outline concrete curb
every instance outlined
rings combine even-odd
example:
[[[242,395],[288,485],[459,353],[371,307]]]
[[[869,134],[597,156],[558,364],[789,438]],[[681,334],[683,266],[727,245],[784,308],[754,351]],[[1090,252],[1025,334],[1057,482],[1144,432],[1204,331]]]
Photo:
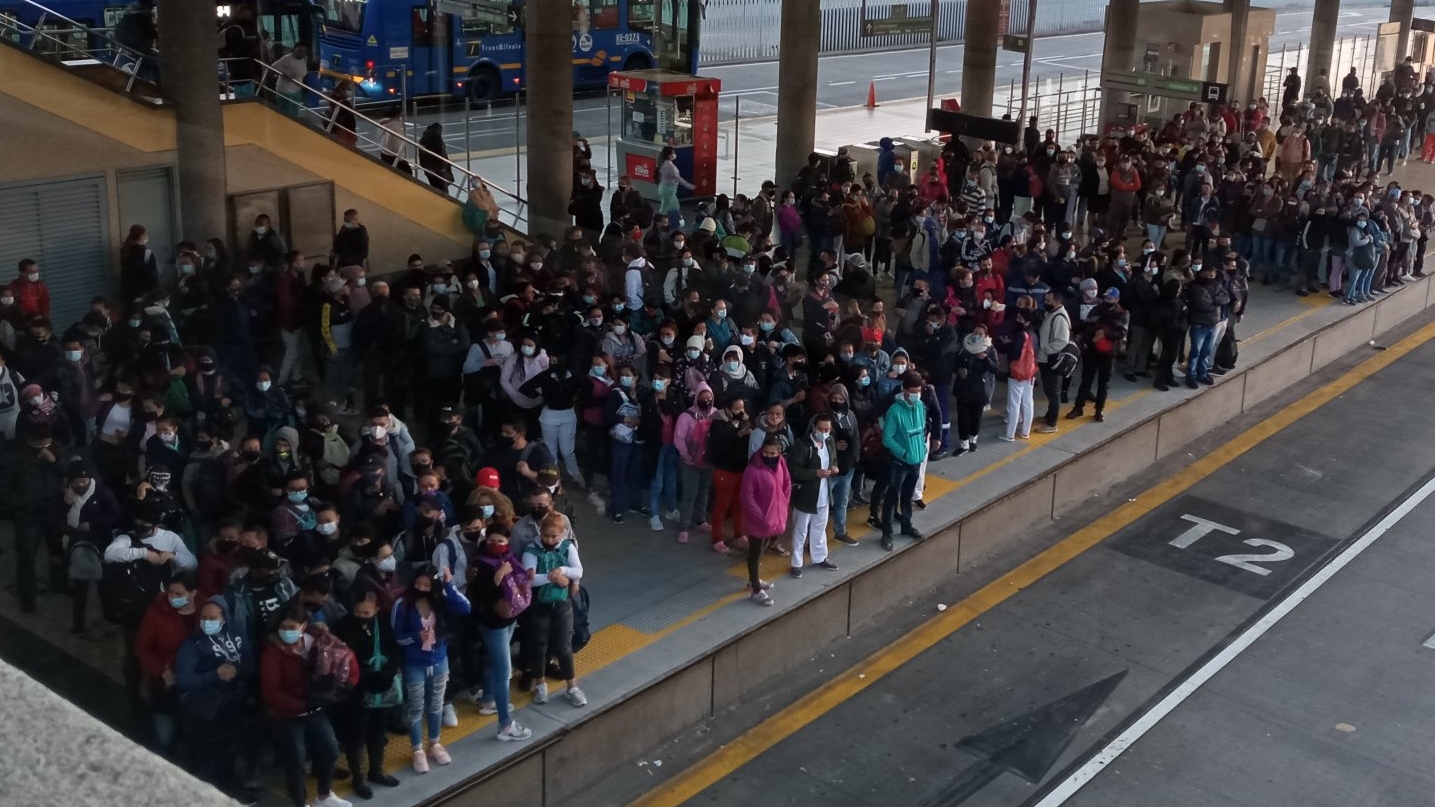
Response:
[[[515,756],[424,802],[459,807],[485,802],[557,805],[619,766],[727,708],[755,688],[808,661],[817,650],[860,629],[895,604],[925,592],[950,576],[954,557],[960,572],[988,559],[1012,539],[1063,515],[1087,498],[1142,471],[1230,419],[1246,412],[1432,306],[1432,279],[1424,277],[1222,378],[1216,385],[1132,424],[931,533],[927,540],[884,558],[872,567],[809,596],[766,621],[723,642],[669,676],[637,689],[628,697],[560,731]],[[1011,558],[1012,567],[1026,558]]]

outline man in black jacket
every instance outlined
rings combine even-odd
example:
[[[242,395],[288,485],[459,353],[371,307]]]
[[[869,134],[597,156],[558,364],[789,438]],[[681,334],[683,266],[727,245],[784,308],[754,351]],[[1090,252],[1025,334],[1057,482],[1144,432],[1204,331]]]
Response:
[[[364,590],[356,593],[353,610],[334,625],[333,631],[355,654],[360,670],[359,683],[350,697],[330,710],[335,729],[348,761],[353,791],[363,799],[373,798],[370,783],[391,787],[398,786],[398,780],[383,771],[383,765],[390,712],[402,698],[394,683],[400,672],[402,656],[387,619],[379,617],[378,591]],[[365,749],[368,757],[367,773],[361,754]]]
[[[359,220],[358,210],[349,209],[344,212],[342,225],[333,237],[331,263],[334,267],[359,266],[367,266],[369,251],[369,237],[366,227]]]
[[[1216,326],[1220,319],[1222,307],[1230,303],[1230,296],[1224,283],[1217,277],[1218,267],[1213,263],[1202,263],[1196,277],[1184,290],[1191,344],[1186,381],[1186,386],[1195,390],[1199,383],[1209,386],[1215,384],[1210,371],[1214,351]]]
[[[380,280],[369,285],[370,303],[355,314],[353,344],[357,352],[363,376],[362,387],[364,404],[369,407],[381,398],[381,384],[383,388],[382,395],[392,396],[395,391],[389,356],[395,325],[396,312],[390,297],[390,288],[387,282]]]

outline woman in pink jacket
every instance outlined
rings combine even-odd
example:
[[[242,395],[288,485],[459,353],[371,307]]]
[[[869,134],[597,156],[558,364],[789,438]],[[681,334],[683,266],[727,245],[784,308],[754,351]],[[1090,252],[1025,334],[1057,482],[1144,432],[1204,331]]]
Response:
[[[753,455],[742,475],[740,486],[740,499],[749,538],[747,561],[752,602],[769,607],[773,602],[767,591],[772,585],[759,577],[759,564],[763,551],[770,540],[786,532],[792,488],[791,478],[782,451],[782,443],[775,437],[768,437]]]

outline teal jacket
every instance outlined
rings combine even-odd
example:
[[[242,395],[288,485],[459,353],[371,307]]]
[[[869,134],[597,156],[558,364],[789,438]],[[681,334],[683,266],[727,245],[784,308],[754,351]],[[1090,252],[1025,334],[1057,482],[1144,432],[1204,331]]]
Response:
[[[925,405],[919,400],[910,404],[904,403],[900,397],[890,405],[884,417],[883,428],[883,445],[891,452],[893,459],[906,464],[919,464],[926,458],[927,446]]]

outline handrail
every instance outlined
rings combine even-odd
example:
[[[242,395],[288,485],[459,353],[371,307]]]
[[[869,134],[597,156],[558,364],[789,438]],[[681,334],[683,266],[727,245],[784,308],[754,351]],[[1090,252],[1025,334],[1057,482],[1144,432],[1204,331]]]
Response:
[[[423,146],[406,132],[395,133],[406,148],[412,147],[415,156],[426,155],[454,171],[455,181],[450,183],[451,191],[456,191],[461,199],[470,189],[481,185],[491,191],[495,191],[516,204],[516,209],[512,211],[503,211],[500,205],[500,212],[510,212],[516,225],[527,221],[524,213],[527,203],[524,198],[502,187],[491,184],[470,169]],[[259,60],[250,59],[267,75],[272,75],[276,82],[285,81],[297,85],[307,94],[312,94],[326,100],[332,108],[336,104],[330,95],[303,82],[290,79],[271,65]],[[354,115],[355,119],[372,125],[381,133],[393,131],[376,120],[366,115],[350,104],[337,104]],[[328,119],[321,111],[301,104],[299,108],[299,115],[311,115],[316,122],[326,123]],[[227,68],[223,72],[222,84],[227,94],[233,94],[233,87]],[[374,138],[359,132],[357,126],[354,133],[376,149],[380,143]],[[223,64],[244,59],[227,58],[219,60]],[[461,182],[457,180],[460,175],[465,179]],[[265,83],[262,78],[259,83],[261,87]]]
[[[7,20],[18,31],[31,33],[29,50],[36,50],[36,43],[42,39],[52,41],[61,47],[71,49],[68,43],[53,34],[66,31],[82,31],[89,37],[96,37],[107,45],[115,53],[128,56],[134,61],[134,68],[128,72],[129,78],[124,89],[125,95],[131,92],[145,62],[150,61],[157,75],[162,63],[157,53],[143,53],[119,42],[109,35],[106,29],[87,26],[33,0],[18,0],[42,13],[34,26],[29,26],[17,19]],[[54,32],[43,31],[43,25],[52,18],[67,23],[73,28]],[[90,50],[78,50],[88,54]]]

